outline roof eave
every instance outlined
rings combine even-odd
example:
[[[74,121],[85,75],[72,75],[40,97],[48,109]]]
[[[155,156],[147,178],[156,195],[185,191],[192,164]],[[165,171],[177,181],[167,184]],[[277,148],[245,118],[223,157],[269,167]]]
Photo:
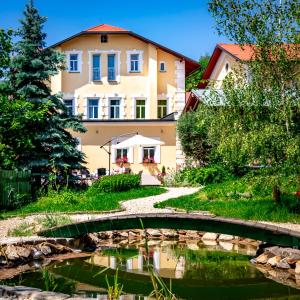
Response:
[[[122,34],[127,34],[145,42],[148,43],[152,44],[157,47],[168,53],[173,55],[192,64],[192,70],[186,74],[187,76],[198,69],[198,68],[202,66],[196,61],[188,57],[168,48],[151,40],[137,34],[131,31],[89,31],[82,31],[50,46],[47,48],[54,48],[60,46],[60,45],[77,37],[84,35],[105,34],[111,34],[115,35]]]

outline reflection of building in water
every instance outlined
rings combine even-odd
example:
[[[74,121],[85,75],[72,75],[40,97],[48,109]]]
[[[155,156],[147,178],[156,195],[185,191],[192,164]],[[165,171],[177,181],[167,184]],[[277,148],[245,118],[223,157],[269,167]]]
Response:
[[[154,248],[149,251],[149,263],[153,265],[154,268],[160,276],[170,278],[183,278],[185,271],[185,259],[182,255],[179,258],[175,257],[172,251],[164,251],[164,249]],[[113,269],[119,268],[120,269],[128,272],[139,273],[147,273],[147,263],[146,252],[140,248],[138,255],[133,257],[127,258],[118,258],[118,256],[107,256],[99,254],[95,254],[95,256],[87,261],[95,265],[112,268]]]

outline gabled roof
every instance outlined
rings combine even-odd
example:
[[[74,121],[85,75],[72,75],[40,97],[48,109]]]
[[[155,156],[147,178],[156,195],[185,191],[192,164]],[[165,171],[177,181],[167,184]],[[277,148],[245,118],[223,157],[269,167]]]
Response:
[[[254,54],[254,47],[251,45],[244,45],[242,46],[238,44],[218,44],[217,47],[226,52],[233,57],[238,60],[243,61],[250,61]]]
[[[102,24],[90,28],[84,31],[87,32],[129,32],[129,31],[122,28],[116,27],[117,26],[113,26],[106,24]]]
[[[203,74],[202,79],[203,83],[202,81],[199,85],[199,88],[203,88],[208,84],[204,81],[207,81],[210,77],[213,71],[222,52],[226,52],[227,54],[231,56],[235,59],[239,61],[248,61],[252,58],[254,53],[253,46],[251,45],[244,45],[242,46],[238,44],[217,44],[209,61],[208,65]]]
[[[124,29],[106,24],[103,24],[89,28],[74,35],[50,46],[52,48],[60,45],[64,43],[77,37],[86,35],[95,34],[127,34],[146,43],[151,44],[162,50],[179,58],[180,59],[185,61],[185,65],[186,75],[188,75],[200,67],[200,64],[196,61],[166,47],[150,40],[135,33]]]
[[[199,84],[198,88],[205,88],[207,84],[206,80],[210,79],[210,77],[213,71],[222,52],[224,52],[232,57],[238,61],[249,61],[254,58],[255,52],[255,45],[250,45],[228,44],[217,44],[214,50],[207,67],[203,74],[202,78],[202,82]],[[290,57],[296,57],[300,59],[300,44],[282,44],[277,47],[283,47],[287,52]]]

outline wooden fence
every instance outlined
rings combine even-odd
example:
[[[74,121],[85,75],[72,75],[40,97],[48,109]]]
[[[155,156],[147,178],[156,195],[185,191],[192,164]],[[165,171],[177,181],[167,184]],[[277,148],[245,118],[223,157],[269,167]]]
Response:
[[[31,171],[14,171],[0,170],[0,209],[6,209],[15,208],[27,203],[31,200]]]

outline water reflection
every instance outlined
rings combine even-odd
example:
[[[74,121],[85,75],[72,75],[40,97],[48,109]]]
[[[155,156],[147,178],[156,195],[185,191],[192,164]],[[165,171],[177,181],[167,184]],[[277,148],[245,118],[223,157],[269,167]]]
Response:
[[[147,248],[142,240],[119,244],[114,243],[111,248],[107,244],[90,258],[75,259],[50,265],[47,269],[51,275],[55,277],[58,283],[56,291],[100,299],[107,299],[107,286],[105,276],[112,283],[118,269],[118,281],[124,286],[123,290],[127,295],[122,295],[120,299],[147,299],[153,288],[149,275],[148,268],[150,264],[167,285],[172,285],[172,291],[181,299],[276,299],[283,298],[293,295],[300,298],[300,291],[285,286],[268,279],[253,266],[249,262],[248,254],[256,251],[255,247],[248,246],[240,246],[225,242],[217,244],[210,243],[208,245],[198,241],[165,241],[157,240],[149,241]],[[22,275],[22,285],[44,288],[41,272],[30,272]],[[9,283],[19,283],[17,277]],[[98,274],[105,269],[104,273]]]

